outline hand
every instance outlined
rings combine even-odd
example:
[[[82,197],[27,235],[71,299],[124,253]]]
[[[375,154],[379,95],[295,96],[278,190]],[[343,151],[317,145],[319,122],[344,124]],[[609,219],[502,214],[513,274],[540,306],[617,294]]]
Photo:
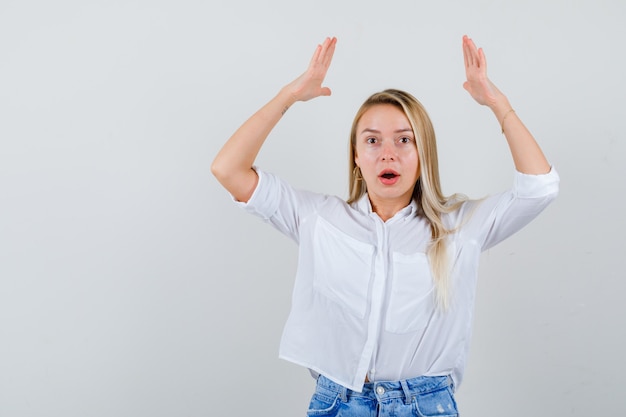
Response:
[[[473,98],[481,105],[486,105],[493,108],[496,104],[499,98],[503,96],[501,92],[496,87],[487,77],[487,67],[486,58],[482,49],[478,49],[472,40],[465,35],[463,38],[463,50],[466,74],[467,81],[463,85],[464,89],[468,91]]]
[[[306,101],[321,96],[327,96],[331,95],[331,90],[327,87],[321,87],[333,57],[337,38],[326,38],[322,45],[318,45],[307,69],[301,76],[286,86],[286,88],[290,93],[295,101]]]

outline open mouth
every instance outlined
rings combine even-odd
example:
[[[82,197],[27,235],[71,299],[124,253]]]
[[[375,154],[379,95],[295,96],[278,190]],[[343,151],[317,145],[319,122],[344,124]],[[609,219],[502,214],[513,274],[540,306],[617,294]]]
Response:
[[[382,178],[388,179],[392,179],[399,176],[400,175],[396,172],[392,170],[384,170],[379,176]]]
[[[392,170],[383,170],[379,175],[380,180],[383,184],[388,185],[392,185],[396,182],[400,175],[396,172]]]

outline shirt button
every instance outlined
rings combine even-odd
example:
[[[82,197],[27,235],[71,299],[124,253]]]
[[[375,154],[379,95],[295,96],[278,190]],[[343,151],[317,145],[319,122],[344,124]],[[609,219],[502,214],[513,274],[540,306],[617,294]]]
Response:
[[[385,390],[383,386],[377,386],[376,391],[377,394],[380,395],[384,394],[385,392]]]

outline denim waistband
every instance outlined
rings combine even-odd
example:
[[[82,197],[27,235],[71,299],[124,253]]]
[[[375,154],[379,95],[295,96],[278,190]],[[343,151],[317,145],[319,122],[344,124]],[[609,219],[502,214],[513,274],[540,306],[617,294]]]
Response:
[[[332,381],[320,374],[317,381],[317,389],[321,389],[331,391],[339,394],[344,402],[351,397],[362,397],[379,400],[391,398],[403,398],[408,401],[415,395],[424,394],[449,387],[454,391],[453,379],[449,376],[422,376],[404,380],[396,381],[389,381],[371,382],[365,383],[361,392],[354,391]]]

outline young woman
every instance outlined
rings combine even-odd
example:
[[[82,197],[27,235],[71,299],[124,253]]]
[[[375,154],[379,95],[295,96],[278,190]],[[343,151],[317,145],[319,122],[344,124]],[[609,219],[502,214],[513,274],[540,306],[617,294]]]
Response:
[[[299,243],[299,260],[291,311],[281,340],[280,357],[309,368],[318,383],[309,407],[308,415],[331,416],[457,416],[454,388],[462,381],[470,339],[479,254],[512,234],[536,217],[557,195],[559,178],[505,97],[487,78],[485,54],[467,37],[462,38],[467,80],[463,86],[479,104],[491,108],[509,145],[516,169],[512,190],[475,202],[459,196],[445,197],[441,192],[434,130],[425,110],[413,96],[400,90],[388,90],[372,95],[359,109],[353,123],[350,140],[350,195],[348,200],[294,189],[284,180],[253,166],[256,156],[274,126],[294,103],[332,94],[329,88],[321,86],[335,50],[336,38],[327,38],[316,50],[307,71],[285,87],[236,131],[214,159],[211,171],[242,207],[267,221]]]

